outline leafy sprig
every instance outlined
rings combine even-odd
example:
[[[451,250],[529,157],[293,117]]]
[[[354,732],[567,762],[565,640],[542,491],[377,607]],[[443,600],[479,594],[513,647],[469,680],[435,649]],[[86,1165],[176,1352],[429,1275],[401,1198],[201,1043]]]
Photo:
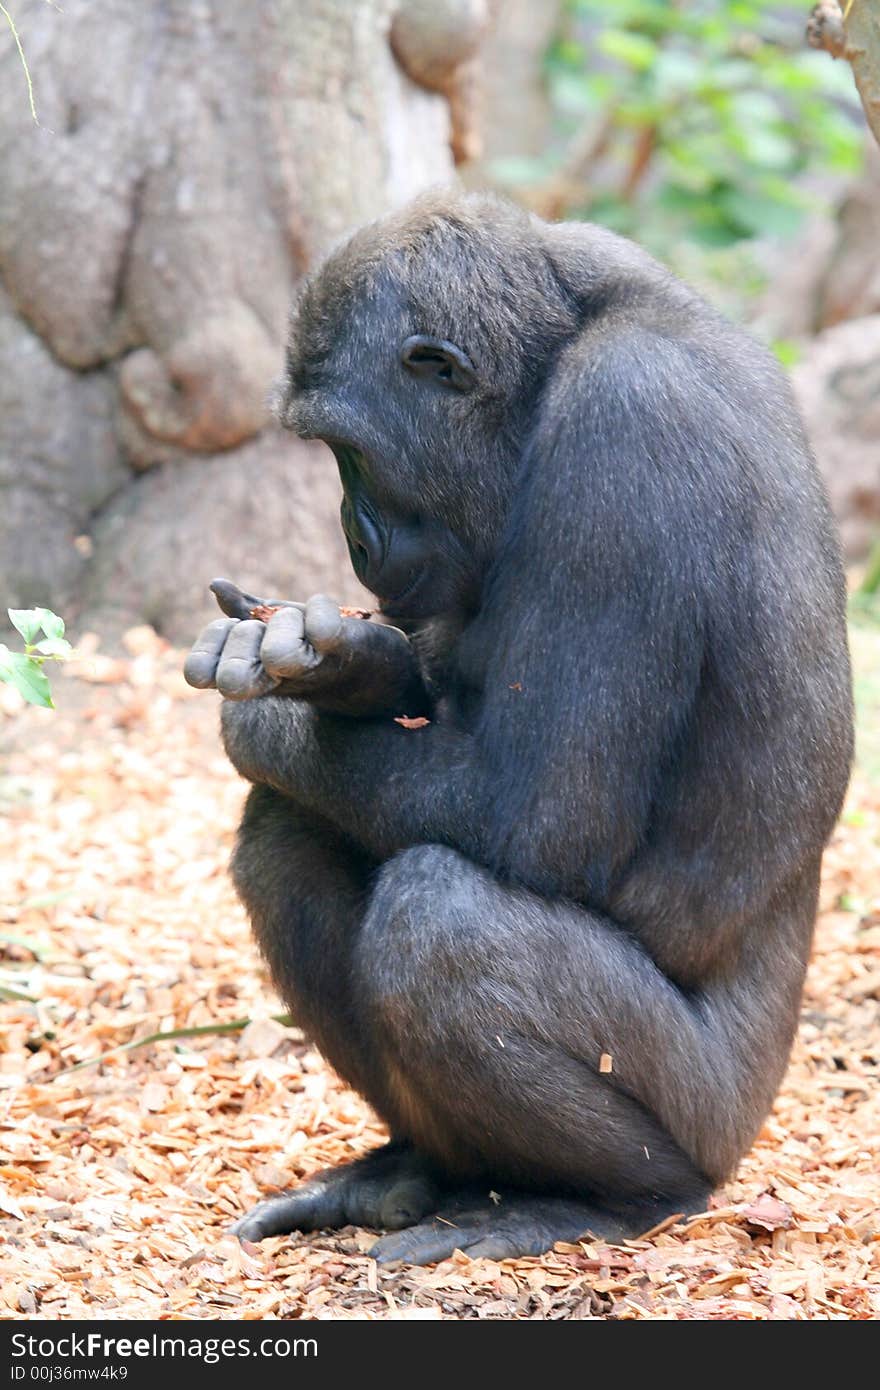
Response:
[[[9,619],[24,640],[25,652],[16,652],[0,642],[0,681],[11,684],[28,703],[54,709],[49,682],[43,667],[46,661],[67,659],[72,653],[72,647],[64,637],[65,621],[50,610],[43,608],[28,609],[8,609]]]

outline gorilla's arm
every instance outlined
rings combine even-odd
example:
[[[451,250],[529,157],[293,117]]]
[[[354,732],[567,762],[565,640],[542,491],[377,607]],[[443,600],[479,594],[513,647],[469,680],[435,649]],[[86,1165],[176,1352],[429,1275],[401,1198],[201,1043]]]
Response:
[[[302,806],[323,815],[381,860],[410,845],[434,841],[448,844],[477,859],[485,859],[488,842],[483,828],[489,800],[487,782],[478,776],[474,738],[436,723],[410,731],[389,720],[352,721],[326,714],[306,702],[272,695],[244,702],[224,701],[221,716],[224,745],[234,767],[250,781],[275,787]]]
[[[511,528],[510,553],[502,560],[468,640],[486,652],[481,711],[471,734],[439,722],[411,731],[389,722],[348,723],[272,697],[223,708],[224,737],[230,758],[244,776],[273,786],[331,821],[381,859],[417,843],[441,843],[540,891],[569,893],[583,900],[600,901],[614,873],[630,859],[645,832],[654,789],[694,704],[703,654],[701,596],[707,578],[694,567],[715,541],[704,485],[723,460],[725,422],[687,381],[688,365],[671,348],[634,335],[595,352],[589,343],[559,368]],[[558,539],[565,534],[567,555],[560,558]]]

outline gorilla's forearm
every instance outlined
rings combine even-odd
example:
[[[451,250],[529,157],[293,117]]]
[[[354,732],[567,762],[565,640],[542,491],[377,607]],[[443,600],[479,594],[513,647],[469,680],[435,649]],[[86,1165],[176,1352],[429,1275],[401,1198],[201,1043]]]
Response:
[[[488,862],[489,789],[480,773],[473,740],[466,734],[435,724],[416,730],[406,730],[390,720],[353,721],[324,714],[305,702],[272,695],[246,702],[223,701],[221,723],[226,751],[236,769],[251,782],[272,786],[302,806],[326,818],[371,853],[383,859],[412,845],[434,842],[446,844],[478,862]]]

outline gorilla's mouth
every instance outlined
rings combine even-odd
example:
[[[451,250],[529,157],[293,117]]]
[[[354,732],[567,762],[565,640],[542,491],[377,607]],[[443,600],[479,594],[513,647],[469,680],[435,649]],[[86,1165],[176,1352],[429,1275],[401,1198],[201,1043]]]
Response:
[[[409,600],[414,596],[428,570],[423,569],[415,573],[413,578],[402,591],[392,597],[378,596],[379,607],[383,613],[391,615],[398,611]]]

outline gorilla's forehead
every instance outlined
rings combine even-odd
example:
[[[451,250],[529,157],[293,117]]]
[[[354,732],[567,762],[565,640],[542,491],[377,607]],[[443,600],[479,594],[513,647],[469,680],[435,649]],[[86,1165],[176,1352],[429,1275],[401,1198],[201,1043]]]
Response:
[[[333,383],[363,370],[391,342],[396,341],[412,314],[403,285],[391,272],[390,257],[357,266],[345,266],[332,259],[307,282],[292,311],[287,348],[287,372],[291,384],[300,391],[332,388]]]
[[[319,370],[350,338],[369,348],[371,334],[387,336],[389,330],[428,331],[444,336],[463,322],[472,323],[514,292],[520,315],[528,312],[530,289],[544,259],[543,224],[487,194],[428,193],[404,210],[362,227],[340,246],[305,280],[294,306],[290,326],[291,369]]]

